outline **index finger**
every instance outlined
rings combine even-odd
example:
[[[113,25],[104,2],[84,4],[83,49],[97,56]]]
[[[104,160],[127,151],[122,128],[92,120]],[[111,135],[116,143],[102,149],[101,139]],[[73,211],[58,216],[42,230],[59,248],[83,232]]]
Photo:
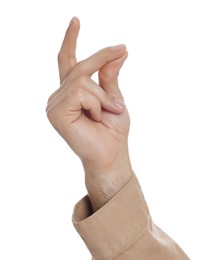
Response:
[[[99,70],[106,64],[114,60],[116,60],[122,57],[126,51],[126,47],[123,43],[119,45],[105,48],[92,55],[88,58],[80,62],[72,69],[72,74],[71,72],[68,76],[68,80],[70,80],[80,76],[81,75],[85,75],[91,77],[91,75],[98,71]]]

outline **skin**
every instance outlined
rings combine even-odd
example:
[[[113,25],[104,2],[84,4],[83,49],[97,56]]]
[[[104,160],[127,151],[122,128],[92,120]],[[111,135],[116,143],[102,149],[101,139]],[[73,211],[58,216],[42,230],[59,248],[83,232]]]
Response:
[[[84,168],[85,176],[85,183],[92,205],[93,211],[98,210],[126,185],[133,173],[128,152],[128,137],[130,122],[128,112],[118,85],[118,76],[121,68],[128,55],[125,45],[104,48],[83,61],[77,62],[76,55],[76,50],[77,40],[80,28],[80,23],[78,18],[74,17],[71,21],[65,35],[58,57],[59,73],[61,86],[49,98],[46,111],[49,120],[53,126],[64,139],[81,160]],[[96,72],[98,72],[99,83],[95,82],[90,78]]]

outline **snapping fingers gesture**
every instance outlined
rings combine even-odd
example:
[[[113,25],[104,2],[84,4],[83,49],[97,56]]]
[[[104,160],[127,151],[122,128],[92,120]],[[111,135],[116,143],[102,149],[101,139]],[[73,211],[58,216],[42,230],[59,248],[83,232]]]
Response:
[[[80,158],[86,171],[89,171],[94,173],[101,172],[111,169],[117,165],[120,169],[128,157],[128,146],[127,142],[130,122],[128,113],[120,90],[118,84],[118,76],[121,68],[128,55],[125,45],[120,45],[104,48],[83,61],[77,62],[76,55],[76,47],[80,26],[79,20],[75,17],[71,21],[67,30],[58,57],[58,62],[61,87],[51,95],[48,101],[47,110],[46,108],[48,118],[53,126],[65,140],[72,149]],[[99,83],[96,82],[90,77],[98,71]]]

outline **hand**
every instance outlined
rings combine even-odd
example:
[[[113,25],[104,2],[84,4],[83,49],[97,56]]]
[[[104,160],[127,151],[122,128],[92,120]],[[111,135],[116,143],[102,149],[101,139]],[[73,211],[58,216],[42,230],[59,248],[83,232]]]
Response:
[[[123,98],[118,86],[118,75],[121,68],[128,55],[125,46],[121,45],[114,47],[110,47],[103,49],[86,59],[77,63],[76,58],[76,43],[80,26],[78,18],[74,18],[71,22],[68,28],[60,51],[58,57],[61,87],[50,96],[47,107],[47,114],[50,122],[73,150],[81,158],[86,174],[86,186],[90,186],[90,182],[97,180],[101,183],[107,178],[109,182],[114,178],[118,178],[118,174],[123,175],[122,179],[126,179],[130,177],[131,167],[128,152],[128,135],[130,122],[128,113],[124,103]],[[97,70],[99,77],[99,84],[93,81],[91,77]]]

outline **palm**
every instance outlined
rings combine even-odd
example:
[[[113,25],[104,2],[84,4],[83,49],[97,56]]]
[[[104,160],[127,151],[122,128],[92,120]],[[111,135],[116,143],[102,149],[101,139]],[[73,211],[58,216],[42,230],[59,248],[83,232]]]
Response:
[[[67,141],[77,155],[84,161],[86,157],[88,162],[90,161],[94,163],[103,165],[104,160],[106,164],[111,164],[117,156],[120,151],[123,147],[122,146],[127,140],[129,129],[129,117],[127,109],[124,113],[120,114],[115,114],[105,111],[102,112],[102,122],[97,122],[89,117],[91,116],[82,111],[79,117],[76,121],[71,124],[69,119],[66,127],[69,129],[69,135],[67,135]]]

